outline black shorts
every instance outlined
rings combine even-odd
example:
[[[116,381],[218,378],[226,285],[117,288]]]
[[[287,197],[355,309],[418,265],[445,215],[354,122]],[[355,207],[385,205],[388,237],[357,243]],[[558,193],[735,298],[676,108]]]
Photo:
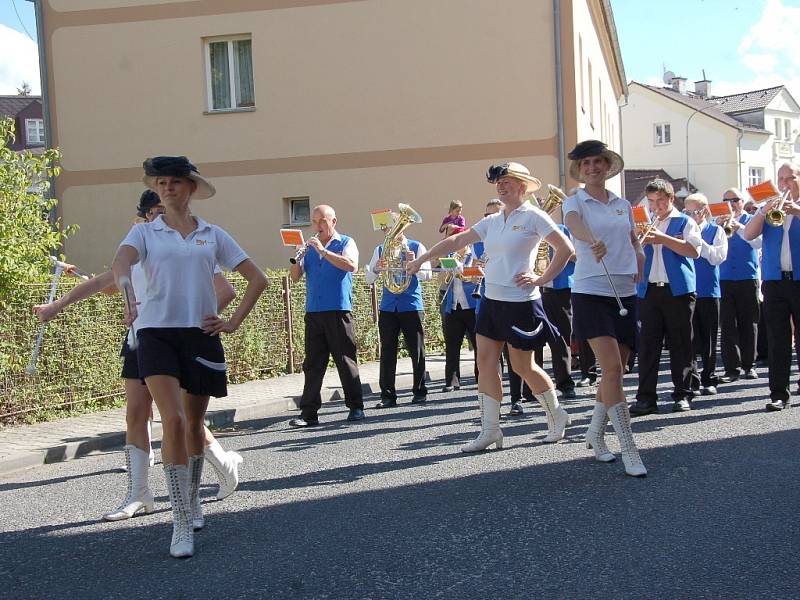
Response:
[[[139,377],[138,358],[136,350],[131,350],[128,345],[128,335],[127,332],[124,338],[120,355],[123,359],[122,371],[121,376],[125,379],[140,379],[143,385],[145,381]]]
[[[227,396],[227,383],[225,357],[220,337],[207,335],[200,328],[146,328],[138,330],[138,362],[139,374],[143,379],[155,375],[167,375],[177,378],[181,388],[192,395],[222,397]]]
[[[501,301],[483,297],[478,311],[476,325],[476,333],[485,337],[498,341],[504,341],[515,348],[526,351],[540,349],[547,343],[548,339],[554,339],[560,335],[557,328],[550,322],[545,313],[540,299],[518,302]],[[516,332],[514,328],[524,332],[534,333],[533,337],[524,336]]]
[[[590,294],[572,293],[573,333],[577,340],[585,341],[598,337],[611,337],[635,351],[637,347],[637,299],[636,295],[619,298],[628,312],[624,317],[619,315],[619,307],[615,298]]]

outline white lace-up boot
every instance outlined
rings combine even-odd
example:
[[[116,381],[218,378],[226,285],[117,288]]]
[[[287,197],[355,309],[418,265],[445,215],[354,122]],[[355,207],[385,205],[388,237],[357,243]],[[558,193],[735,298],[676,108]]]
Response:
[[[220,484],[216,497],[217,500],[221,500],[232,494],[237,488],[239,481],[238,469],[243,460],[242,456],[238,453],[234,451],[225,451],[216,439],[212,444],[208,446],[204,449],[204,455],[215,471],[219,479]]]
[[[147,453],[133,445],[126,445],[124,449],[125,453],[128,484],[126,497],[116,510],[103,515],[103,520],[114,521],[129,519],[140,511],[145,514],[154,510],[154,498],[148,484],[149,467]]]
[[[193,532],[191,520],[191,511],[189,495],[189,471],[186,465],[163,464],[163,467],[173,514],[173,531],[170,548],[170,555],[177,558],[191,557],[194,551]]]
[[[473,441],[461,448],[462,452],[468,453],[481,451],[486,449],[494,443],[497,449],[502,449],[503,445],[503,434],[499,426],[500,412],[500,403],[487,395],[479,392],[478,399],[481,412],[481,431],[478,437]]]
[[[546,443],[553,443],[565,438],[565,428],[571,424],[571,419],[567,411],[560,406],[555,389],[551,389],[539,394],[534,395],[540,403],[546,414],[548,427],[548,434],[542,441]]]
[[[204,527],[204,519],[199,494],[199,490],[204,462],[204,455],[189,456],[188,466],[190,481],[189,488],[189,492],[191,511],[191,518],[194,532],[200,530]]]
[[[147,425],[148,433],[149,457],[149,466],[154,468],[155,462],[155,454],[152,445],[152,419],[148,419]]]
[[[608,449],[604,438],[606,426],[608,419],[608,412],[602,402],[595,402],[591,423],[585,435],[585,440],[587,449],[593,449],[597,461],[604,462],[613,462],[616,456]]]
[[[629,409],[627,403],[623,401],[608,409],[608,414],[619,439],[621,454],[626,474],[635,477],[645,477],[647,472],[643,464],[637,448],[634,441],[631,426]]]

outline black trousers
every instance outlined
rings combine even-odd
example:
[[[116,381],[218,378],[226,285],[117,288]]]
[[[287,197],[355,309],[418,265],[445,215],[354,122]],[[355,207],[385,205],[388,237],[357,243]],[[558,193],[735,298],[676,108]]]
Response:
[[[789,389],[793,338],[791,328],[791,322],[800,323],[800,281],[788,280],[764,281],[762,287],[768,338],[770,399],[775,400],[788,401],[790,396]]]
[[[511,403],[517,403],[523,398],[529,401],[533,399],[533,394],[526,382],[513,370],[509,353],[508,345],[505,344],[502,351],[501,360],[504,355],[507,366],[510,396]]]
[[[561,391],[574,390],[574,382],[571,376],[571,352],[570,343],[572,332],[571,290],[569,288],[559,289],[542,288],[542,302],[544,310],[548,318],[558,329],[561,335],[557,338],[548,337],[547,344],[550,349],[556,388]],[[536,363],[543,367],[543,350],[534,350]]]
[[[718,338],[720,303],[719,298],[698,298],[696,304],[692,322],[693,328],[693,357],[696,358],[699,354],[703,369],[698,377],[696,370],[693,377],[694,381],[692,386],[695,390],[701,385],[705,387],[718,385],[718,381],[715,374],[716,362],[716,349]]]
[[[446,354],[445,373],[445,385],[453,385],[455,376],[460,382],[460,356],[461,348],[465,336],[468,336],[474,350],[475,372],[476,380],[478,373],[476,351],[475,318],[475,309],[456,308],[443,315],[443,325],[445,337]]]
[[[691,383],[693,367],[692,348],[692,321],[696,300],[695,293],[673,296],[669,284],[662,287],[650,284],[644,299],[640,299],[639,310],[641,325],[639,358],[639,384],[636,397],[638,402],[649,405],[655,405],[657,400],[657,384],[660,361],[665,335],[669,346],[670,366],[673,385],[672,400],[691,399]]]
[[[760,315],[757,330],[756,353],[756,361],[768,361],[768,351],[767,328],[765,317],[765,312],[763,309],[763,303],[759,302],[759,309]]]
[[[343,311],[326,311],[322,312],[305,313],[305,358],[303,364],[305,378],[303,391],[299,406],[303,418],[315,419],[322,403],[320,391],[327,368],[329,359],[332,356],[338,372],[345,397],[345,404],[349,409],[363,408],[362,388],[357,363],[355,333],[351,312]]]
[[[758,284],[757,280],[746,280],[738,281],[722,280],[721,286],[720,319],[722,359],[724,369],[726,374],[738,374],[740,368],[746,371],[752,369],[754,365],[759,315]]]
[[[397,396],[395,385],[399,336],[402,331],[405,344],[412,362],[413,376],[413,382],[412,391],[415,396],[425,396],[427,392],[425,381],[425,356],[424,335],[422,321],[425,312],[410,311],[406,312],[396,312],[380,311],[378,321],[381,348],[379,381],[381,390],[381,398],[396,400]]]
[[[597,377],[597,369],[596,358],[588,340],[580,340],[579,362],[582,380],[588,378],[594,381]]]

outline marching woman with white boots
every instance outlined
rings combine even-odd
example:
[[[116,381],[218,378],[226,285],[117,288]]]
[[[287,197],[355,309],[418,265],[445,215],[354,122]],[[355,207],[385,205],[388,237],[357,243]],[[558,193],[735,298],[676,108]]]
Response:
[[[479,403],[481,410],[482,429],[478,438],[461,448],[462,452],[478,452],[494,444],[498,449],[503,447],[503,436],[499,423],[502,383],[497,367],[504,345],[508,344],[512,367],[526,382],[546,413],[549,430],[543,442],[552,443],[561,440],[570,421],[568,414],[559,404],[552,379],[533,361],[533,350],[544,346],[549,333],[557,337],[558,332],[548,320],[542,307],[539,286],[550,281],[560,273],[573,251],[572,245],[546,213],[529,203],[525,196],[539,189],[541,182],[530,174],[529,169],[518,163],[511,162],[489,168],[486,180],[496,185],[498,196],[504,206],[503,211],[485,217],[470,229],[443,240],[410,264],[407,270],[414,274],[425,261],[443,256],[476,242],[483,241],[486,255],[490,257],[484,268],[485,289],[476,323]],[[545,272],[537,276],[533,271],[538,245],[543,239],[556,250]]]
[[[139,513],[152,512],[154,502],[149,485],[149,469],[155,463],[151,443],[150,419],[152,412],[152,397],[143,381],[139,376],[136,350],[130,350],[127,334],[120,354],[123,359],[122,376],[124,380],[126,399],[126,444],[124,448],[128,483],[126,495],[118,508],[103,515],[103,520],[112,521],[129,519]],[[112,271],[107,271],[77,285],[63,296],[48,304],[34,306],[33,311],[42,322],[50,321],[69,306],[101,292],[117,292]],[[225,451],[209,430],[205,427],[204,454],[217,473],[219,480],[218,501],[229,496],[238,486],[238,468],[243,459],[235,451]],[[137,222],[151,222],[164,212],[164,207],[156,193],[147,189],[141,196],[137,208]],[[235,297],[234,289],[220,272],[215,272],[213,282],[219,311],[223,310]],[[145,281],[139,264],[133,266],[131,278],[135,294],[139,289],[139,296],[144,297]],[[130,331],[135,332],[135,322]]]
[[[216,190],[185,157],[162,156],[145,160],[143,182],[159,196],[167,211],[150,223],[134,225],[120,246],[111,266],[117,286],[126,295],[125,316],[129,326],[135,319],[137,328],[138,375],[143,378],[158,407],[162,422],[162,461],[173,514],[173,531],[170,554],[175,557],[190,557],[194,551],[193,528],[203,524],[199,488],[204,460],[204,418],[210,396],[221,397],[227,395],[226,364],[219,334],[235,331],[253,307],[266,286],[266,277],[228,233],[190,214],[190,200],[212,198]],[[228,322],[219,318],[213,282],[214,269],[217,265],[239,273],[249,282],[240,303]],[[132,266],[139,263],[144,274],[144,296],[137,298],[130,281]]]
[[[604,434],[609,416],[618,437],[626,475],[643,477],[647,474],[632,435],[629,410],[623,389],[623,373],[629,354],[636,346],[636,282],[643,276],[644,254],[637,238],[630,203],[605,188],[606,180],[617,175],[624,168],[622,158],[599,141],[589,140],[578,144],[568,156],[571,160],[570,176],[586,185],[563,203],[564,220],[575,240],[576,259],[572,292],[573,330],[578,339],[587,340],[600,365],[601,375],[591,422],[586,434],[586,446],[594,450],[595,458],[601,462],[613,462],[615,457],[605,444]]]

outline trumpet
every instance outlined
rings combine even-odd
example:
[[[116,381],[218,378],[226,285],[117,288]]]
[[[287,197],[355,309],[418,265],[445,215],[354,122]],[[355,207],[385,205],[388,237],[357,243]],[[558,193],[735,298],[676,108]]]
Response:
[[[635,227],[638,229],[637,236],[637,241],[641,244],[656,227],[656,218],[657,217],[653,216],[650,222],[634,223]]]
[[[734,217],[732,213],[725,222],[721,226],[725,234],[728,238],[732,237],[734,233],[733,225],[732,225]]]
[[[307,240],[302,246],[300,246],[297,250],[295,255],[288,260],[293,265],[298,263],[301,258],[305,255],[308,250],[309,245]],[[319,232],[310,238],[310,239],[319,238]]]
[[[789,190],[787,189],[784,193],[779,196],[775,204],[770,209],[765,212],[765,221],[770,225],[776,227],[780,227],[784,225],[786,214],[783,209],[783,205],[789,196]]]

